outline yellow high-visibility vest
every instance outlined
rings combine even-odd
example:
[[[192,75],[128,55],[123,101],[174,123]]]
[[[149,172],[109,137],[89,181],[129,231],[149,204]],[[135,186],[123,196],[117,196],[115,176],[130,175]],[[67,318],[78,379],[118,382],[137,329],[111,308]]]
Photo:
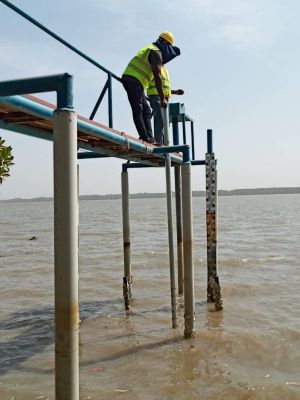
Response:
[[[165,96],[169,98],[171,97],[171,90],[169,74],[167,68],[164,66],[162,66],[161,69],[161,78],[163,86],[163,91]],[[158,95],[157,89],[155,84],[155,80],[153,79],[150,83],[147,90],[147,95]]]
[[[123,74],[123,75],[127,75],[132,76],[139,80],[145,90],[154,77],[151,66],[148,59],[149,54],[151,50],[160,51],[158,47],[152,44],[149,44],[140,50],[135,57],[131,59]]]

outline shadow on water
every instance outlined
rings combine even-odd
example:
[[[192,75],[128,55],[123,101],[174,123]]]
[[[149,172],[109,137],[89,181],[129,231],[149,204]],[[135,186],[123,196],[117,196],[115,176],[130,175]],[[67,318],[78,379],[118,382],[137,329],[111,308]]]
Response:
[[[11,315],[5,320],[0,322],[0,331],[22,329],[22,332],[18,332],[16,336],[6,341],[0,343],[0,376],[2,376],[12,369],[21,369],[20,364],[32,357],[47,351],[47,348],[54,343],[54,307],[48,307],[36,308],[27,310],[19,311]],[[99,314],[111,313],[113,307],[114,314],[117,315],[116,309],[120,310],[120,300],[107,300],[106,301],[82,302],[80,306],[80,317],[82,321],[92,316]]]
[[[167,345],[179,342],[184,340],[182,336],[176,336],[178,337],[173,337],[145,344],[139,345],[134,346],[133,348],[128,348],[130,349],[123,350],[115,354],[109,356],[91,360],[84,362],[79,365],[83,366],[89,366],[103,362],[109,361],[113,361],[121,358],[124,357],[138,353],[141,351],[148,350],[152,350]]]
[[[54,344],[54,308],[49,306],[20,311],[14,313],[4,321],[0,321],[0,330],[4,331],[22,329],[22,332],[18,332],[16,336],[6,341],[0,343],[0,376],[4,375],[11,370],[17,370],[44,374],[53,373],[53,369],[40,369],[20,365],[25,361],[34,356],[47,351],[49,346]],[[115,300],[111,300],[88,302],[82,302],[80,305],[80,319],[83,321],[93,316],[111,314],[115,316],[124,317],[125,313],[120,306],[120,299]],[[182,336],[169,338],[151,343],[144,344],[130,349],[124,350],[113,355],[96,359],[81,363],[81,366],[93,365],[100,362],[111,361],[148,349],[153,349],[176,342],[183,340]],[[166,313],[171,311],[169,307],[163,307],[158,309],[145,311],[141,310],[139,314],[150,312]]]

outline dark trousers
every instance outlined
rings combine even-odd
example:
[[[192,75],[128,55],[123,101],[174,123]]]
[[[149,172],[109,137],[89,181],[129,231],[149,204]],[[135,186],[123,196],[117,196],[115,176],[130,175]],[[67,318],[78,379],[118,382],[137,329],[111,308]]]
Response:
[[[150,105],[153,111],[154,127],[154,136],[155,140],[158,145],[162,145],[163,143],[163,130],[164,126],[163,115],[163,110],[161,107],[161,103],[159,95],[150,95],[148,96],[150,104]]]
[[[122,80],[123,85],[127,93],[128,99],[132,109],[133,118],[136,128],[141,139],[146,140],[153,137],[152,133],[151,120],[152,112],[145,95],[144,88],[138,80],[133,77],[123,75]]]

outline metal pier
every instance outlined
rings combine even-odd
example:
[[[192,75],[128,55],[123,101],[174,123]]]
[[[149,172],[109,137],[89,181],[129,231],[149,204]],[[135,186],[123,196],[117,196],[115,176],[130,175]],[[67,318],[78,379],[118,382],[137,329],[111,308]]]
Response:
[[[208,144],[205,159],[199,160],[195,159],[194,121],[185,112],[184,104],[171,104],[169,114],[165,113],[165,136],[168,142],[169,117],[173,132],[173,144],[161,147],[157,147],[139,140],[131,135],[113,128],[112,80],[121,81],[119,77],[53,32],[7,0],[0,0],[5,5],[107,75],[107,79],[89,118],[77,115],[73,109],[73,98],[72,77],[67,74],[0,82],[0,128],[53,142],[54,197],[55,313],[55,382],[56,400],[79,400],[79,318],[78,273],[78,182],[77,159],[114,157],[126,160],[122,167],[123,246],[124,258],[123,290],[125,309],[129,310],[132,293],[131,247],[130,236],[130,212],[128,168],[164,167],[166,171],[166,189],[167,195],[171,297],[172,327],[177,328],[177,313],[176,296],[184,296],[184,338],[193,338],[195,334],[195,320],[192,195],[191,184],[191,166],[206,165],[207,263],[208,270],[207,289],[207,301],[215,303],[216,312],[223,308],[220,285],[217,270],[217,179],[216,160],[212,148],[212,130],[207,130]],[[177,244],[177,272],[175,268],[173,239],[171,167],[174,167],[175,181]],[[106,93],[108,102],[108,126],[93,120]],[[56,91],[58,104],[53,105],[31,94]],[[190,138],[187,131],[187,123],[190,123]],[[181,126],[182,140],[178,137]],[[176,288],[176,271],[178,288]]]
[[[165,158],[158,148],[125,133],[78,115],[77,120],[77,144],[79,149],[78,158],[105,157],[116,157],[153,166],[163,166]],[[53,140],[53,113],[56,108],[56,106],[31,95],[23,96],[8,96],[0,97],[0,128],[51,141]],[[175,153],[170,155],[172,163],[178,164],[182,163],[182,154]],[[15,81],[17,86],[19,81]]]

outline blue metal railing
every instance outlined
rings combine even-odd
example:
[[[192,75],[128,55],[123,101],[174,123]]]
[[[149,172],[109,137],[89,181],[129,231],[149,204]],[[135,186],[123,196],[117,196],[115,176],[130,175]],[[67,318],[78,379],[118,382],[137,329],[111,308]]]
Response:
[[[73,51],[104,72],[107,73],[107,80],[103,89],[95,106],[91,115],[90,119],[93,119],[108,88],[108,111],[109,127],[113,127],[113,118],[112,95],[112,77],[118,81],[122,79],[107,69],[97,62],[80,50],[75,47],[53,32],[16,6],[10,2],[6,0],[0,0],[4,4],[42,30],[52,37],[57,40],[68,48]]]
[[[39,22],[7,0],[0,0],[5,5],[39,28],[52,37],[77,54],[101,70],[107,74],[107,79],[96,103],[88,119],[93,120],[107,91],[108,103],[108,123],[109,127],[113,127],[112,79],[115,79],[121,83],[121,78],[107,69],[80,50],[69,43]],[[170,122],[173,122],[173,145],[179,145],[179,137],[178,122],[180,121],[182,124],[183,144],[187,144],[186,131],[186,121],[191,122],[191,149],[192,155],[191,159],[195,161],[194,125],[194,121],[185,114],[184,104],[176,103],[170,105],[171,109],[173,107],[174,112],[170,111],[173,116]],[[210,146],[212,146],[212,140],[210,140]]]
[[[173,144],[178,146],[180,142],[179,127],[179,123],[183,124],[182,125],[182,131],[183,145],[187,144],[186,126],[186,122],[190,122],[191,131],[191,151],[192,153],[191,160],[195,160],[195,151],[194,128],[194,122],[192,118],[185,114],[185,109],[184,104],[180,103],[170,103],[170,121],[173,127]]]
[[[0,82],[0,96],[5,97],[3,96],[23,95],[21,94],[34,93],[56,91],[57,95],[57,108],[63,109],[73,109],[73,76],[67,73],[54,75],[32,78],[23,79]]]

